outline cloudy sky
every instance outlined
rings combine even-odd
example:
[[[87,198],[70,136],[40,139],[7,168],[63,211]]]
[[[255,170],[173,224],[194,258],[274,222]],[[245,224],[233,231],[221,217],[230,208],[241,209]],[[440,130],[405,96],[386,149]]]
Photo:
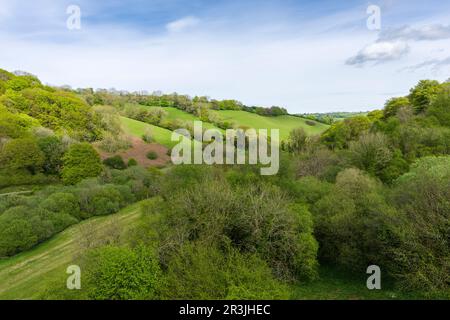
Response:
[[[235,98],[248,105],[283,106],[293,113],[337,111],[356,111],[380,108],[388,97],[403,95],[420,79],[431,78],[443,81],[450,78],[450,1],[434,0],[375,0],[371,2],[359,0],[131,0],[90,1],[83,0],[0,0],[0,67],[10,71],[23,70],[36,74],[45,83],[78,87],[113,88],[132,91],[137,90],[176,92],[193,95],[207,95],[216,99]],[[67,29],[67,20],[71,17],[67,10],[73,4],[81,9],[81,29]],[[367,9],[374,5],[379,6],[381,14],[381,30],[373,30],[378,25],[372,10]]]

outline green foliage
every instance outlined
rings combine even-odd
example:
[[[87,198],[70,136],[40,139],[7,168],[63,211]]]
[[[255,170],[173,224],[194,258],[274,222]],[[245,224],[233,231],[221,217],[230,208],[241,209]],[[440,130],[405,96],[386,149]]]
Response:
[[[150,143],[154,142],[153,133],[151,129],[147,129],[143,135],[142,136],[143,141],[147,142],[145,143]]]
[[[158,159],[158,155],[155,151],[151,151],[147,153],[146,156],[147,158],[151,160],[155,160]]]
[[[0,216],[0,234],[2,235],[0,238],[0,257],[12,255],[20,251],[31,248],[37,240],[36,236],[33,232],[33,227],[31,222],[27,218],[27,214],[24,207],[16,207],[8,210],[1,215]]]
[[[115,155],[117,156],[110,157],[104,160],[103,159],[103,164],[113,169],[123,170],[124,169],[127,167],[123,159],[120,155]]]
[[[306,148],[308,141],[308,136],[306,132],[303,128],[299,128],[292,130],[289,135],[289,138],[287,144],[287,149],[291,152],[298,153],[302,151]]]
[[[334,124],[322,135],[322,139],[323,143],[331,148],[335,149],[347,148],[350,142],[357,140],[362,133],[369,129],[371,125],[371,121],[367,117],[363,116],[358,116],[351,118],[345,119],[344,121],[338,122]]]
[[[130,158],[127,163],[127,167],[137,166],[138,165],[137,161],[133,158]]]
[[[34,126],[36,126],[40,123],[27,115],[20,113],[14,113],[8,112],[6,108],[0,104],[0,140],[3,138],[20,138],[24,137],[29,134],[29,130]]]
[[[155,175],[138,166],[124,171],[114,170],[110,171],[108,175],[97,179],[85,180],[74,186],[53,186],[45,188],[31,196],[11,194],[0,197],[0,231],[6,235],[0,240],[0,257],[9,256],[29,248],[47,239],[56,233],[61,231],[69,226],[89,217],[115,213],[127,205],[139,200],[154,195],[158,187],[158,180]]]
[[[450,88],[447,84],[444,91],[438,95],[432,102],[430,106],[427,111],[427,115],[435,118],[437,123],[438,123],[442,126],[450,127]]]
[[[14,170],[26,169],[33,174],[40,171],[45,161],[45,156],[34,139],[30,138],[21,138],[19,139],[14,139],[7,142],[3,147],[0,154],[0,164],[4,167]]]
[[[93,141],[99,138],[100,134],[100,119],[85,102],[72,93],[64,91],[51,89],[44,87],[34,86],[21,80],[19,87],[20,91],[9,89],[0,97],[0,104],[2,104],[10,111],[14,113],[19,112],[25,114],[39,121],[41,125],[52,129],[58,132],[66,131],[72,136],[81,140]],[[21,88],[22,84],[26,87]]]
[[[450,229],[450,156],[445,157],[432,157],[424,158],[415,163],[410,172],[404,175],[397,180],[393,193],[393,202],[404,217],[405,221],[403,227],[407,232],[398,246],[393,251],[393,256],[390,266],[391,271],[398,280],[401,287],[405,289],[415,289],[433,291],[447,289],[450,282],[450,245],[449,241]]]
[[[57,192],[50,195],[45,200],[41,202],[40,207],[45,210],[56,213],[62,215],[70,215],[78,219],[81,219],[80,205],[77,198],[74,194],[70,193]]]
[[[167,268],[167,287],[164,291],[163,297],[167,299],[225,299],[230,300],[255,299],[289,299],[289,291],[287,286],[273,277],[271,270],[263,260],[254,254],[243,254],[234,249],[228,248],[223,252],[213,247],[197,244],[186,244],[180,248],[170,262]]]
[[[421,80],[417,86],[411,89],[410,93],[409,98],[416,114],[419,114],[426,111],[439,92],[441,91],[441,87],[439,81],[425,80]]]
[[[44,172],[48,174],[59,174],[62,168],[63,164],[63,156],[66,150],[66,147],[60,138],[56,136],[50,136],[38,139],[38,145],[44,155],[45,160],[43,166]]]
[[[361,136],[358,141],[350,143],[349,152],[350,163],[362,170],[374,175],[380,175],[381,171],[386,168],[392,159],[392,153],[389,146],[387,137],[380,133],[368,133]]]
[[[27,88],[42,87],[42,85],[39,80],[35,77],[30,75],[25,75],[27,76],[15,76],[13,77],[5,83],[5,87],[6,89],[10,89],[15,91],[19,91],[23,90]]]
[[[89,298],[97,300],[105,300],[156,299],[163,284],[162,275],[157,258],[154,254],[144,247],[139,247],[135,249],[131,249],[120,247],[104,247],[93,251],[88,256],[85,268],[86,272],[86,285],[89,291],[88,294]]]
[[[98,176],[102,171],[102,166],[99,154],[96,151],[92,146],[87,143],[82,143],[78,144],[75,144],[70,147],[63,159],[64,163],[64,167],[62,171],[62,178],[65,184],[75,184],[86,178]]]
[[[132,145],[132,144],[128,137],[122,134],[116,135],[115,135],[110,132],[104,132],[102,136],[102,140],[98,143],[98,145],[100,149],[109,153],[114,153],[123,150],[128,150]]]
[[[315,219],[315,233],[320,246],[319,254],[322,260],[355,271],[365,270],[369,265],[375,264],[384,267],[389,260],[386,256],[390,251],[390,246],[396,243],[397,235],[402,226],[401,221],[396,220],[396,211],[388,205],[381,192],[380,186],[377,182],[356,169],[349,169],[340,173],[337,178],[336,184],[331,192],[319,200],[312,208]]]
[[[409,97],[400,97],[396,98],[393,98],[387,101],[385,105],[385,107],[383,111],[384,117],[386,119],[391,117],[396,116],[400,109],[405,108],[409,108],[411,104],[408,98]]]
[[[277,187],[258,183],[251,185],[238,185],[231,187],[219,172],[208,168],[197,168],[190,166],[186,168],[174,168],[166,180],[168,184],[164,186],[162,193],[165,203],[162,212],[167,212],[164,224],[161,228],[164,250],[162,254],[163,261],[170,260],[171,253],[178,245],[183,245],[185,240],[198,241],[220,246],[230,243],[243,252],[258,253],[273,268],[276,275],[285,278],[294,278],[310,279],[315,277],[317,264],[315,256],[317,249],[317,245],[311,236],[312,230],[312,219],[308,210],[304,207],[291,205],[286,197]],[[180,186],[177,181],[182,181]]]

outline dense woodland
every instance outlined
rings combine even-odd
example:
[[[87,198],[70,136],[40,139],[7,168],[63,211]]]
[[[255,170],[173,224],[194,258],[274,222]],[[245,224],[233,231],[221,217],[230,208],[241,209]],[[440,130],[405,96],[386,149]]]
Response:
[[[128,146],[117,114],[172,129],[183,123],[165,119],[164,107],[173,107],[193,114],[223,129],[234,125],[210,115],[210,110],[242,110],[272,117],[288,113],[282,108],[247,107],[234,100],[215,101],[205,97],[174,95],[128,93],[102,90],[58,88],[43,85],[36,77],[0,71],[0,194],[0,257],[6,258],[30,249],[68,227],[90,217],[113,214],[130,204],[141,201],[142,217],[139,224],[124,236],[89,249],[82,255],[82,268],[87,274],[83,290],[71,293],[64,289],[65,283],[51,283],[42,298],[135,299],[290,299],[292,286],[314,281],[319,277],[319,267],[324,265],[364,275],[368,265],[378,265],[399,292],[412,292],[421,297],[450,298],[450,83],[426,80],[413,87],[408,96],[389,99],[383,109],[335,122],[321,136],[308,136],[303,129],[293,130],[282,146],[281,169],[277,176],[261,177],[257,166],[173,166],[162,170],[137,166],[133,163],[117,165],[102,162],[93,144],[98,143],[112,152]],[[31,195],[14,192],[26,185],[34,186]],[[159,107],[150,110],[144,106]]]

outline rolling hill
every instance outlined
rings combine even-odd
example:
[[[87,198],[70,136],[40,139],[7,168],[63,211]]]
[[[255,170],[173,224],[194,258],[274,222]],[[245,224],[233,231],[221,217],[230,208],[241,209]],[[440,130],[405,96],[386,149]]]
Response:
[[[257,114],[243,111],[220,110],[222,111],[211,111],[218,115],[221,119],[229,121],[240,127],[259,129],[280,129],[280,139],[285,140],[289,137],[289,133],[294,129],[299,128],[303,128],[307,134],[312,135],[320,134],[326,130],[329,126],[321,123],[295,116],[288,115],[273,117],[269,117],[261,116]],[[140,138],[148,129],[152,130],[156,142],[171,148],[177,143],[171,141],[171,131],[163,128],[127,118],[121,116],[121,120],[127,133]],[[193,114],[171,107],[165,107],[163,108],[167,113],[166,119],[171,120],[181,120],[187,122],[201,121]],[[216,129],[223,131],[212,124],[207,122],[203,122],[203,128]],[[157,108],[155,107],[146,107],[149,108]]]
[[[124,117],[120,117],[122,123],[124,128],[125,132],[133,136],[141,138],[144,133],[148,130],[151,130],[154,140],[158,143],[168,147],[172,147],[177,143],[171,141],[171,137],[172,133],[170,130],[156,126],[152,125],[139,121]]]
[[[223,119],[232,121],[238,125],[258,129],[280,129],[280,138],[283,140],[288,138],[290,131],[297,128],[302,128],[310,135],[320,134],[326,130],[329,126],[313,121],[309,121],[306,119],[294,116],[288,115],[273,117],[267,117],[244,111],[236,111],[223,110],[219,111],[214,111]],[[308,123],[315,124],[310,126]]]

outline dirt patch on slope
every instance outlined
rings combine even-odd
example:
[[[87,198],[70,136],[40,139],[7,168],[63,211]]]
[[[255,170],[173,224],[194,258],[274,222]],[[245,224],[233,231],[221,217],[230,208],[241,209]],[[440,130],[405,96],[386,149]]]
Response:
[[[120,155],[124,160],[126,164],[130,158],[135,159],[140,166],[147,167],[161,167],[166,165],[171,162],[171,158],[167,155],[168,151],[168,148],[162,145],[156,143],[152,143],[148,144],[141,139],[134,137],[131,138],[132,146],[129,150],[113,153],[109,153],[102,150],[96,146],[94,146],[101,156],[102,160],[106,159],[115,155]],[[154,160],[147,159],[147,154],[152,151],[158,155],[158,158]]]

